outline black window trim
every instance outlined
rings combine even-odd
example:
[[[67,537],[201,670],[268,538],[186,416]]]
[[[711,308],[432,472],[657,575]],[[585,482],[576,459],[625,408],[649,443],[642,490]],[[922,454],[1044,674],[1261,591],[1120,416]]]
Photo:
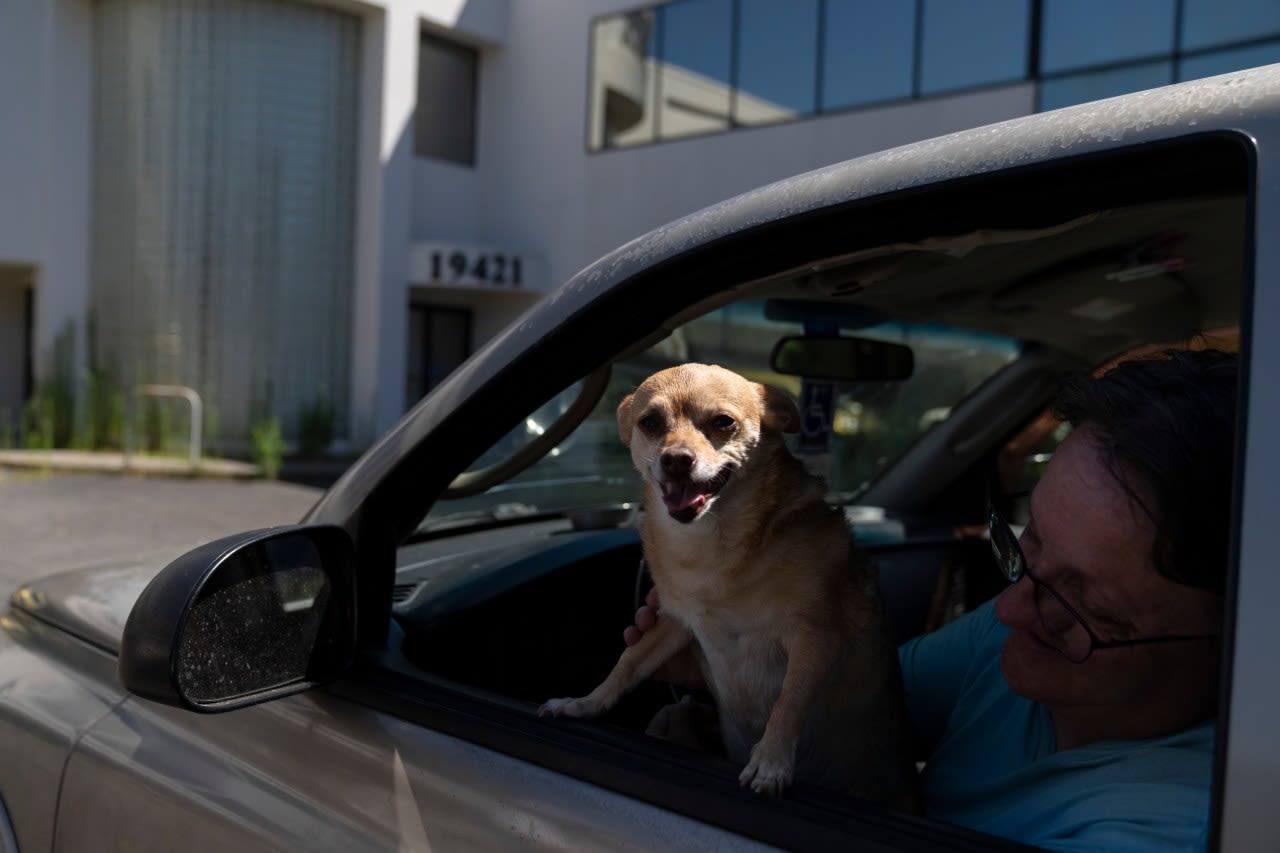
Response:
[[[1037,849],[1020,843],[812,789],[779,798],[758,795],[736,784],[736,772],[724,762],[699,757],[657,739],[596,723],[537,718],[535,706],[455,685],[433,676],[416,677],[394,672],[371,660],[328,688],[327,692],[441,733],[447,734],[754,840],[797,851],[828,851],[856,840],[860,851],[1025,851]]]

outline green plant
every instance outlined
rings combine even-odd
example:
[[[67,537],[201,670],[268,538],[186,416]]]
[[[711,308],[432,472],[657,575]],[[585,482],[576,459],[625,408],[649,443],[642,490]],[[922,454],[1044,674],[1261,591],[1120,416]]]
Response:
[[[285,446],[278,418],[274,415],[251,426],[250,433],[252,459],[261,469],[265,477],[273,480],[277,478],[282,464]]]
[[[75,405],[73,386],[74,357],[76,340],[75,326],[70,320],[54,338],[50,361],[51,369],[44,379],[38,383],[32,400],[28,401],[29,408],[25,445],[32,448],[45,449],[70,446],[74,437]],[[33,429],[39,436],[31,435]]]
[[[202,440],[203,450],[202,455],[206,456],[215,455],[220,455],[221,451],[219,447],[220,414],[218,408],[211,404],[206,404],[204,411],[204,419],[202,429]]]
[[[101,371],[91,370],[86,372],[84,387],[84,402],[86,410],[81,434],[76,443],[87,449],[119,448],[123,446],[124,438],[125,403],[124,393],[116,388],[109,375]]]
[[[26,449],[39,450],[52,450],[55,446],[55,436],[56,406],[54,398],[47,394],[38,394],[28,400],[24,405],[22,428],[23,438],[23,445]]]
[[[84,418],[77,418],[77,424],[81,434],[77,439],[77,444],[88,449],[122,448],[124,443],[125,399],[124,392],[112,371],[100,361],[95,313],[90,312],[85,323],[86,357],[87,363],[83,372],[83,392],[81,400],[85,407]]]
[[[328,448],[332,441],[337,417],[336,409],[321,391],[313,402],[302,405],[299,413],[297,434],[300,455],[310,458],[321,456]]]

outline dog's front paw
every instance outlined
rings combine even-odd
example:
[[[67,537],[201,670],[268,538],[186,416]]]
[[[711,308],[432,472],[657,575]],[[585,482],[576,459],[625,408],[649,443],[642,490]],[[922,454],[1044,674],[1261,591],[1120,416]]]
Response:
[[[589,697],[577,698],[562,698],[549,700],[540,707],[538,713],[542,717],[552,716],[556,717],[591,718],[597,716],[605,710]]]
[[[762,742],[756,744],[752,749],[750,761],[741,773],[739,779],[740,784],[744,786],[749,785],[754,792],[780,796],[792,781],[793,761],[791,756],[771,749]]]

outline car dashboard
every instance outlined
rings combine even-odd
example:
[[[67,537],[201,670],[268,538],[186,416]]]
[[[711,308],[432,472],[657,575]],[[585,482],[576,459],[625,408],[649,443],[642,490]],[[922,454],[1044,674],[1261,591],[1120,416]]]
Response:
[[[568,517],[543,517],[411,542],[399,550],[393,611],[403,634],[402,653],[417,668],[455,683],[520,701],[539,703],[558,695],[585,695],[603,679],[624,649],[622,630],[629,625],[650,584],[643,566],[639,529],[630,525],[581,530]],[[898,643],[941,625],[995,593],[998,576],[985,539],[958,536],[953,528],[919,519],[909,520],[865,508],[849,508],[852,536],[876,566],[889,629]],[[652,683],[628,697],[610,715],[610,721],[641,728],[659,705],[671,701],[669,688]]]

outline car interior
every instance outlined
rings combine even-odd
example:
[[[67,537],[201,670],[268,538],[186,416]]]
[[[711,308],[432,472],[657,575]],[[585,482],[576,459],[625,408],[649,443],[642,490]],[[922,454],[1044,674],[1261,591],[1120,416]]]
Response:
[[[1036,431],[1052,442],[1041,416],[1056,383],[1064,374],[1105,364],[1124,354],[1159,345],[1234,345],[1241,290],[1214,284],[1242,280],[1244,198],[1237,194],[1175,200],[1101,212],[1037,230],[974,233],[865,251],[820,269],[753,285],[734,297],[767,300],[766,312],[803,320],[800,326],[832,325],[845,335],[893,321],[921,328],[941,323],[1018,342],[1016,357],[987,377],[854,495],[848,509],[853,535],[877,560],[888,618],[900,642],[943,623],[997,592],[1000,584],[981,528],[987,502],[1026,491],[1025,470],[1007,471],[1007,448],[1033,445]],[[406,636],[406,652],[417,666],[443,677],[527,702],[587,692],[613,664],[644,588],[635,510],[615,510],[493,519],[476,531],[446,536],[425,533],[401,550],[394,613]],[[614,381],[592,415],[608,432],[620,390]],[[698,341],[685,335],[686,360],[701,360]],[[633,385],[643,378],[634,369],[623,374]],[[768,376],[767,358],[751,372]]]

